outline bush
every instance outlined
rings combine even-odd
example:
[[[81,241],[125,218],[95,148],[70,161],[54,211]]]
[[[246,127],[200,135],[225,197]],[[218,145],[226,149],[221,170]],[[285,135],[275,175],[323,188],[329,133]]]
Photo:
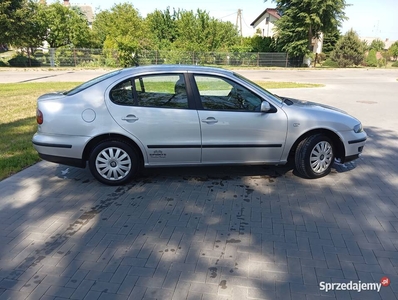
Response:
[[[102,67],[106,66],[105,62],[105,58],[104,58],[99,55],[92,55],[90,59],[88,60],[81,60],[78,66],[83,67],[91,67],[95,68]]]
[[[394,67],[398,67],[398,61],[396,61],[390,66]]]
[[[326,67],[337,68],[339,67],[338,63],[334,61],[329,58],[327,59],[322,63],[322,67]]]
[[[378,60],[378,67],[385,67],[387,65],[387,61],[384,57],[379,59]]]
[[[348,67],[354,65],[359,65],[363,62],[364,56],[364,48],[363,44],[356,33],[352,29],[343,36],[340,39],[337,43],[335,49],[331,52],[331,57],[333,61],[337,62],[339,67]]]
[[[326,54],[322,52],[323,53],[319,53],[317,57],[317,63],[321,63],[320,64],[324,62],[326,59]]]
[[[42,64],[39,61],[34,58],[29,58],[22,54],[17,54],[17,55],[12,58],[13,59],[8,60],[9,65],[13,67],[38,67]]]
[[[7,67],[8,66],[4,61],[0,60],[0,67]]]
[[[368,54],[366,58],[366,65],[369,67],[376,67],[378,66],[378,62],[376,56],[376,50],[372,49],[371,49]]]

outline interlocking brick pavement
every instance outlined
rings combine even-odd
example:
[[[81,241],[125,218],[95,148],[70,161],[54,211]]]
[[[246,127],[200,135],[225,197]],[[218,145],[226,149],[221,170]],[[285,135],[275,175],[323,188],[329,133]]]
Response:
[[[367,131],[370,136],[363,155],[359,160],[342,166],[336,165],[329,176],[316,180],[307,180],[297,177],[289,166],[275,167],[264,166],[164,169],[145,170],[144,176],[125,186],[111,187],[100,184],[85,170],[45,162],[41,162],[0,182],[0,299],[229,299],[396,299],[398,294],[398,138],[398,131],[372,125],[368,122]],[[378,283],[385,275],[392,281],[388,287],[381,287],[380,293],[373,291],[321,291],[319,283],[353,282]],[[372,112],[361,111],[368,121]]]
[[[346,166],[336,166],[330,175],[319,180],[306,180],[295,176],[289,167],[270,167],[264,166],[169,169],[145,170],[144,177],[122,187],[110,187],[102,185],[93,179],[88,171],[44,162],[38,164],[0,182],[1,199],[0,299],[319,299],[324,297],[339,299],[394,299],[398,290],[398,231],[398,189],[397,184],[398,162],[391,160],[388,165],[388,177],[380,175],[379,169],[385,166],[384,158],[378,156],[383,132],[373,127],[363,158]],[[379,282],[384,275],[391,279],[390,287],[382,287],[380,293],[369,291],[364,292],[320,291],[319,282]],[[395,153],[398,148],[393,142],[385,145],[384,151]]]

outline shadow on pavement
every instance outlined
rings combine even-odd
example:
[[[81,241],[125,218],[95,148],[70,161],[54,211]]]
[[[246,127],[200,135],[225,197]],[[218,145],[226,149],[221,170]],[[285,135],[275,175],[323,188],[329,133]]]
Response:
[[[88,297],[104,299],[215,299],[313,299],[321,297],[363,299],[395,299],[398,291],[398,205],[398,162],[395,158],[398,150],[398,133],[373,127],[367,129],[369,140],[360,159],[345,166],[337,166],[328,177],[317,180],[305,180],[293,175],[291,168],[262,166],[161,169],[146,169],[144,177],[125,186],[115,187],[104,186],[93,179],[88,171],[43,162],[1,182],[0,223],[0,298],[25,299],[38,299],[43,296],[77,299]],[[379,283],[383,276],[389,277],[392,283],[378,292],[320,291],[319,282],[350,282]]]

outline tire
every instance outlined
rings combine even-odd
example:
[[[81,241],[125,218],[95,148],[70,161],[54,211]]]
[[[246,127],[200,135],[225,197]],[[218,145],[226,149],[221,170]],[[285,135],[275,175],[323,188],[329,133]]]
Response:
[[[312,179],[319,178],[323,177],[330,173],[332,165],[334,161],[335,152],[334,147],[332,140],[328,137],[322,134],[316,134],[306,138],[299,143],[296,150],[295,155],[295,166],[298,173],[304,177]]]
[[[89,169],[93,176],[99,181],[108,185],[122,185],[130,181],[133,177],[137,175],[140,169],[142,163],[140,157],[133,148],[124,142],[113,140],[109,140],[101,143],[94,148],[91,153],[89,159]]]

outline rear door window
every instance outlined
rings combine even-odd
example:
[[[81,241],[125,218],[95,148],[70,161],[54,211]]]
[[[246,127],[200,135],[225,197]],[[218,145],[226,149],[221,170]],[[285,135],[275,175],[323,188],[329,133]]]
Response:
[[[163,75],[151,75],[128,79],[119,83],[112,88],[110,92],[110,98],[115,104],[145,107],[184,109],[188,108],[188,100],[184,76],[181,74],[167,74]]]

